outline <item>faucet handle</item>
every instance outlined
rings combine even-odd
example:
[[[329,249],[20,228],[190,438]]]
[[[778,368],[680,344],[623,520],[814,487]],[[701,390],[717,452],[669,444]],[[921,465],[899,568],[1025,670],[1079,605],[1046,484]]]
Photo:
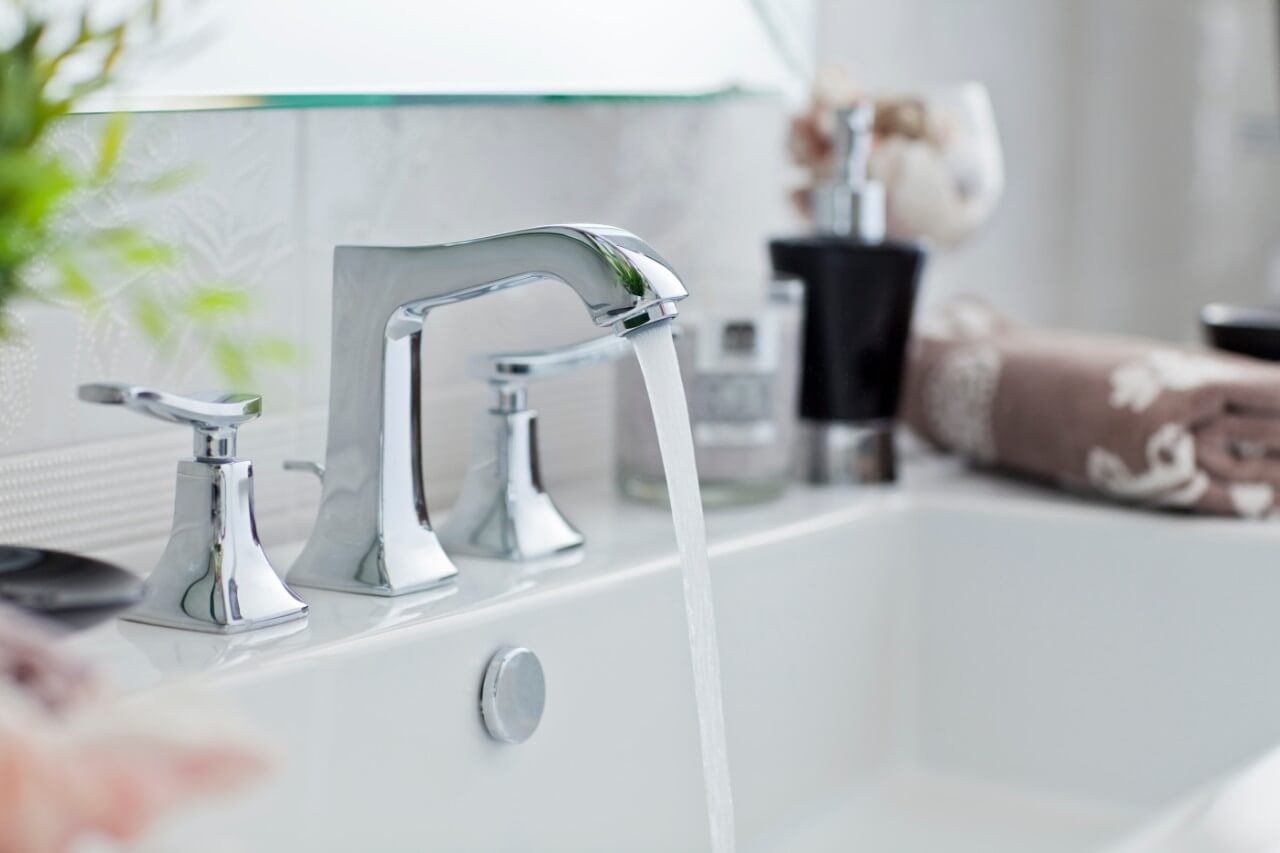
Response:
[[[468,371],[473,378],[498,383],[520,383],[558,376],[588,365],[616,359],[630,352],[633,346],[627,338],[614,335],[607,335],[565,346],[535,351],[504,353],[491,353],[472,357],[468,363]]]
[[[562,514],[541,483],[541,465],[537,457],[537,412],[528,406],[526,386],[530,381],[558,376],[587,365],[613,360],[633,351],[627,338],[611,335],[557,348],[526,352],[488,354],[472,358],[467,366],[472,377],[489,382],[497,393],[496,403],[483,414],[475,440],[472,463],[469,467],[457,503],[438,531],[441,543],[454,553],[508,560],[532,560],[573,555],[583,547],[584,537]]]
[[[146,598],[125,619],[164,626],[220,633],[237,632],[270,626],[305,617],[309,608],[279,579],[259,541],[254,511],[252,462],[235,458],[237,427],[261,415],[260,395],[211,392],[185,396],[124,383],[93,383],[79,386],[78,397],[85,402],[122,406],[163,421],[192,427],[195,435],[194,458],[178,462],[173,518],[169,541],[147,583]]]
[[[284,471],[309,473],[315,476],[319,481],[323,482],[325,473],[325,464],[311,460],[291,459],[283,460],[282,467]]]
[[[234,393],[210,391],[184,396],[127,383],[102,382],[81,385],[77,392],[81,401],[109,405],[119,405],[166,422],[190,426],[194,431],[194,454],[197,459],[208,461],[228,461],[236,456],[236,432],[239,426],[261,416],[261,396],[256,394]]]

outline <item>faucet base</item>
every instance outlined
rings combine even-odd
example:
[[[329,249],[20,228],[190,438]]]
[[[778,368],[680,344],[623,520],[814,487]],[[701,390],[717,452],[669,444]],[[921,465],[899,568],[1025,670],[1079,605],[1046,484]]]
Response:
[[[583,547],[585,537],[565,518],[542,486],[537,451],[537,411],[530,409],[514,411],[491,410],[482,415],[476,433],[473,458],[457,503],[437,531],[441,542],[450,553],[511,561],[528,561],[569,555]]]
[[[437,588],[455,580],[458,571],[441,546],[434,532],[422,528],[408,541],[378,542],[364,548],[355,548],[348,544],[335,541],[318,530],[288,573],[287,578],[290,585],[342,592],[388,597],[410,594]]]
[[[291,586],[328,591],[384,597],[393,597],[418,593],[431,590],[437,590],[454,582],[456,578],[456,574],[440,579],[407,586],[369,585],[354,581],[346,581],[327,579],[309,579],[305,577],[296,578],[291,574],[288,579]]]
[[[296,596],[276,574],[259,542],[252,522],[253,481],[250,461],[205,462],[190,460],[179,463],[174,518],[169,543],[147,582],[144,602],[121,617],[125,620],[182,629],[224,634],[266,627],[305,617],[309,606]]]
[[[802,422],[800,457],[801,473],[809,483],[820,485],[864,485],[892,483],[898,478],[892,420],[879,420],[855,423],[806,421]]]
[[[250,619],[239,619],[223,623],[204,621],[178,613],[172,607],[159,602],[146,602],[119,617],[125,621],[170,628],[220,634],[232,634],[274,626],[306,618],[308,607],[295,598],[292,603],[282,602],[284,608],[275,614],[256,616]]]

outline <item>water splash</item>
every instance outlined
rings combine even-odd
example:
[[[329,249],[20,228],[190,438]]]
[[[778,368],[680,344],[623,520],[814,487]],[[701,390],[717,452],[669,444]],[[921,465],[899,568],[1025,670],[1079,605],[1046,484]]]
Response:
[[[630,335],[645,380],[658,437],[681,562],[688,629],[713,853],[732,853],[735,847],[733,806],[724,723],[719,660],[703,513],[687,407],[669,321],[636,331]]]

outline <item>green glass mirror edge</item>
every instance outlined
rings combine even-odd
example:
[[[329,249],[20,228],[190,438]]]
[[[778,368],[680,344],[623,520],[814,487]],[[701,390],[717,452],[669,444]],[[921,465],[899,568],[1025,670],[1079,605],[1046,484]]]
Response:
[[[482,6],[454,5],[446,15],[427,11],[415,0],[385,0],[372,15],[359,0],[335,0],[317,5],[304,0],[224,0],[216,5],[183,0],[149,0],[165,10],[149,41],[140,41],[109,82],[80,101],[76,113],[305,109],[333,107],[381,107],[483,103],[672,102],[705,100],[744,94],[793,94],[807,87],[813,53],[815,0],[702,0],[691,8],[685,0],[650,0],[642,16],[625,0],[598,0],[590,17],[578,14],[577,0],[543,0],[538,4],[512,6],[496,16]]]
[[[702,102],[740,98],[768,97],[775,92],[737,87],[728,87],[708,91],[684,93],[557,93],[379,94],[311,94],[224,96],[205,95],[122,98],[113,99],[110,104],[96,103],[72,110],[78,114],[226,111],[231,110],[272,110],[334,108],[522,104],[688,102]]]

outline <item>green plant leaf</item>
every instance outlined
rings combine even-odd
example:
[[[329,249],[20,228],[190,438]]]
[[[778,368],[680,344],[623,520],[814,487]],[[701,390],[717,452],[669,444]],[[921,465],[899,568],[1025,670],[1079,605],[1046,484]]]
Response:
[[[247,292],[228,283],[206,283],[197,287],[182,301],[182,312],[195,321],[218,322],[230,316],[240,317],[248,314],[252,306],[252,299]]]
[[[123,113],[113,113],[108,116],[104,125],[99,144],[99,155],[93,177],[99,183],[105,182],[114,172],[119,161],[128,117]]]
[[[139,183],[141,190],[149,194],[160,194],[170,192],[191,182],[201,172],[198,168],[188,165],[167,170],[157,175],[147,178]]]
[[[160,346],[166,344],[170,338],[169,319],[166,312],[160,302],[152,294],[144,293],[135,297],[133,301],[133,318],[136,325],[153,345]]]
[[[213,341],[210,347],[215,366],[227,381],[234,385],[243,387],[248,385],[252,377],[250,362],[244,349],[237,343],[226,338],[218,338]]]
[[[177,258],[177,253],[173,246],[130,227],[100,228],[89,237],[89,241],[99,250],[105,253],[117,263],[127,267],[161,267],[173,264]]]
[[[278,336],[262,336],[251,341],[248,347],[250,354],[256,359],[264,363],[279,365],[295,364],[301,359],[301,348],[294,341]]]
[[[58,272],[58,281],[56,287],[56,291],[59,295],[77,302],[84,306],[93,306],[99,303],[99,295],[88,278],[72,258],[63,256],[54,258],[54,262]]]
[[[103,25],[94,2],[67,5],[18,0],[0,0],[16,29],[0,46],[0,338],[7,332],[5,308],[18,297],[94,310],[114,298],[126,305],[132,323],[148,343],[163,353],[188,340],[198,343],[220,375],[233,385],[247,384],[255,366],[288,363],[298,358],[298,349],[283,337],[246,335],[240,330],[253,307],[253,292],[236,283],[214,280],[189,289],[157,283],[151,272],[177,263],[180,249],[127,223],[107,228],[87,227],[68,215],[74,202],[108,186],[123,195],[166,193],[192,179],[192,168],[171,169],[150,177],[122,180],[119,175],[129,119],[121,113],[105,117],[95,159],[86,168],[49,146],[49,130],[72,110],[78,100],[108,85],[123,54],[164,25],[163,0],[140,0],[125,17]],[[109,289],[96,281],[100,276],[125,273],[123,288]]]

